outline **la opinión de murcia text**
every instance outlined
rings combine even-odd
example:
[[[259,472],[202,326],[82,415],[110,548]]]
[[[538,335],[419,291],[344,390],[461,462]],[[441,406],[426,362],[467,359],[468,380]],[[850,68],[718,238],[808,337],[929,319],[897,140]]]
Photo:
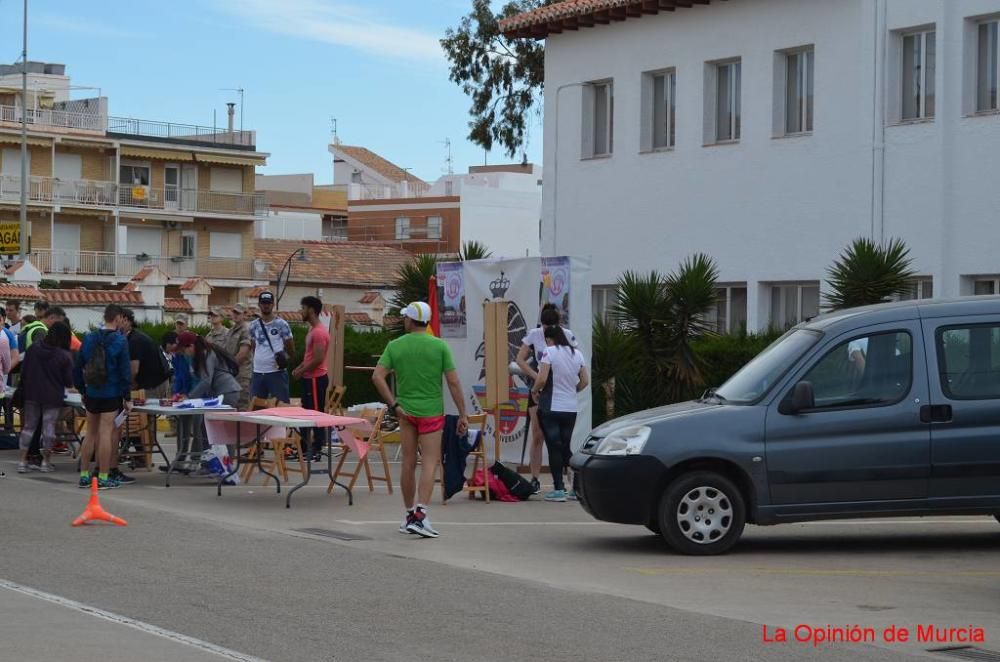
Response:
[[[914,628],[896,625],[883,628],[866,627],[852,624],[840,626],[799,624],[791,628],[762,626],[762,642],[766,644],[806,644],[816,647],[842,643],[875,643],[968,644],[985,642],[985,628],[971,625],[961,627],[941,626],[930,624],[919,624]]]

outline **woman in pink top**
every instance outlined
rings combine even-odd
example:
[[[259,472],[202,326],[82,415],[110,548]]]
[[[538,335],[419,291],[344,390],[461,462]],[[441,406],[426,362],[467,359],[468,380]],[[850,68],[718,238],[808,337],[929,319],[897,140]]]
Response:
[[[319,320],[322,309],[322,302],[318,297],[308,296],[301,299],[301,310],[302,318],[309,326],[302,363],[292,371],[292,377],[300,380],[303,408],[318,411],[324,411],[326,393],[329,383],[326,364],[326,358],[330,340],[329,332]],[[307,428],[302,430],[303,453],[310,454],[309,439],[312,438],[311,456],[314,461],[319,461],[329,433],[326,428]]]

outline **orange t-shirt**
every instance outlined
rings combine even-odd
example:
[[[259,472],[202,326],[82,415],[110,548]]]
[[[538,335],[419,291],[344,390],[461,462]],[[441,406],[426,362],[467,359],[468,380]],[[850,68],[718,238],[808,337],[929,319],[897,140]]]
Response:
[[[79,339],[75,334],[71,334],[70,349],[72,351],[79,351],[82,345],[82,343]]]

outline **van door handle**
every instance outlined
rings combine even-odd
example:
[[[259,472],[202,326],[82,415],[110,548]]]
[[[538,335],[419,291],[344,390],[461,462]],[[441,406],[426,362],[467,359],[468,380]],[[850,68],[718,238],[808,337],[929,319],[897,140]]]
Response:
[[[946,423],[952,421],[952,409],[951,405],[925,405],[920,408],[920,419],[922,423]]]

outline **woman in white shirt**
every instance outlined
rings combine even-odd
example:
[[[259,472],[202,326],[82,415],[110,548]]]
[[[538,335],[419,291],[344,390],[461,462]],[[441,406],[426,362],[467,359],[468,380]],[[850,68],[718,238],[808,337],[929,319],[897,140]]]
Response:
[[[540,325],[526,333],[515,362],[525,376],[532,381],[537,379],[542,354],[546,348],[544,333],[546,327],[559,327],[560,313],[556,305],[548,303],[543,306],[540,315]],[[537,414],[537,402],[533,397],[529,399],[528,409],[530,433],[529,466],[531,472],[533,489],[536,494],[540,492],[539,476],[541,468],[543,436],[541,426]],[[570,329],[561,326],[565,336],[573,347],[577,347],[576,337]]]
[[[543,497],[547,501],[565,502],[567,497],[563,474],[571,459],[571,442],[578,411],[577,393],[589,386],[589,376],[582,353],[573,347],[563,330],[558,326],[545,327],[544,334],[547,347],[542,353],[538,375],[531,392],[538,402],[538,415],[548,452],[550,469],[553,477],[554,489]]]

